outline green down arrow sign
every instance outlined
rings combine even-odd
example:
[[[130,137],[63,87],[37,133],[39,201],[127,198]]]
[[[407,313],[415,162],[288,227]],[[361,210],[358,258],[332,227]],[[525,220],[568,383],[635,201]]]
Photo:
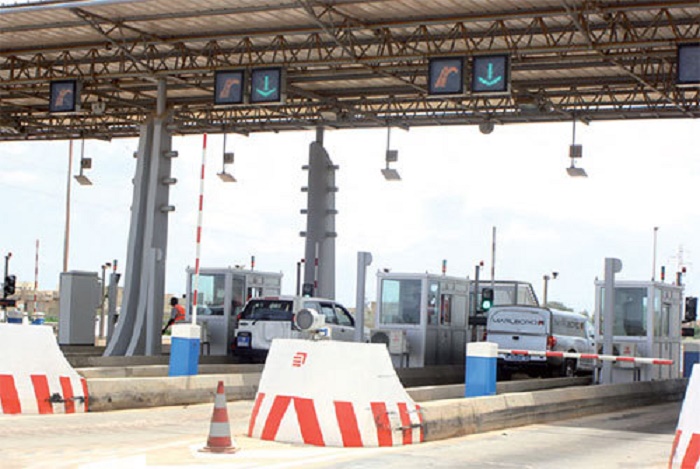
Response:
[[[494,78],[493,68],[494,66],[492,62],[488,63],[487,78],[482,77],[478,77],[479,82],[485,85],[490,87],[495,85],[503,79],[503,75],[499,75]]]

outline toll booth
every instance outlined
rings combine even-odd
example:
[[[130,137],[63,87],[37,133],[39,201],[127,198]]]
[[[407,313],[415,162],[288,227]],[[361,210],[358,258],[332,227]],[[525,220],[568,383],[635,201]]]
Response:
[[[247,300],[255,297],[280,295],[281,289],[282,273],[276,273],[236,269],[237,268],[200,268],[197,301],[197,322],[202,328],[203,352],[213,355],[228,355],[230,351],[230,344],[233,339],[237,316],[241,311]],[[187,298],[192,298],[194,286],[194,269],[187,269]],[[191,322],[191,301],[185,301],[187,320]]]
[[[621,362],[613,363],[613,383],[677,378],[681,376],[681,324],[683,312],[683,287],[659,282],[645,281],[615,281],[615,291],[613,331],[613,354],[646,358],[657,358],[673,360],[673,365],[656,365]],[[595,318],[596,340],[598,351],[602,353],[603,335],[603,326],[604,282],[599,281],[595,283]]]
[[[468,330],[468,312],[469,280],[465,278],[450,277],[430,274],[407,274],[378,272],[377,307],[371,341],[380,341],[383,334],[391,337],[390,352],[395,367],[421,367],[435,365],[464,364]]]
[[[485,314],[477,311],[479,302],[474,300],[475,289],[478,300],[484,288],[494,288],[494,305],[520,304],[537,305],[537,299],[530,283],[515,281],[483,281],[477,284],[467,278],[451,277],[426,273],[421,274],[378,272],[377,305],[374,328],[370,339],[375,342],[386,342],[395,367],[419,367],[439,365],[464,365],[467,341],[482,341],[484,322],[475,319],[485,319]]]

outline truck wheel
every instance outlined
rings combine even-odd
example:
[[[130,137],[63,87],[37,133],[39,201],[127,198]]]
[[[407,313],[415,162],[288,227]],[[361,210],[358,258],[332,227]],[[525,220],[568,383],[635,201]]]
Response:
[[[512,372],[509,370],[501,369],[497,369],[497,381],[510,381],[512,377]]]
[[[561,373],[563,377],[575,377],[577,371],[576,360],[570,358],[565,360],[563,364]]]

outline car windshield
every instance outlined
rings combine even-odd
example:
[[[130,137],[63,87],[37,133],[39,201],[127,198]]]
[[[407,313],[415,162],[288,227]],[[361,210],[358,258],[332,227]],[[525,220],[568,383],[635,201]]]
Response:
[[[285,321],[291,321],[293,317],[292,305],[293,301],[283,300],[251,300],[246,306],[241,316],[241,319],[254,320]]]

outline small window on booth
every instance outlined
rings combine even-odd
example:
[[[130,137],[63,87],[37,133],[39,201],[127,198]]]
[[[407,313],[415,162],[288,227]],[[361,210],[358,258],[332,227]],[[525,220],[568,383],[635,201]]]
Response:
[[[452,321],[452,295],[441,295],[440,316],[440,321],[441,325],[446,326],[450,326]]]

